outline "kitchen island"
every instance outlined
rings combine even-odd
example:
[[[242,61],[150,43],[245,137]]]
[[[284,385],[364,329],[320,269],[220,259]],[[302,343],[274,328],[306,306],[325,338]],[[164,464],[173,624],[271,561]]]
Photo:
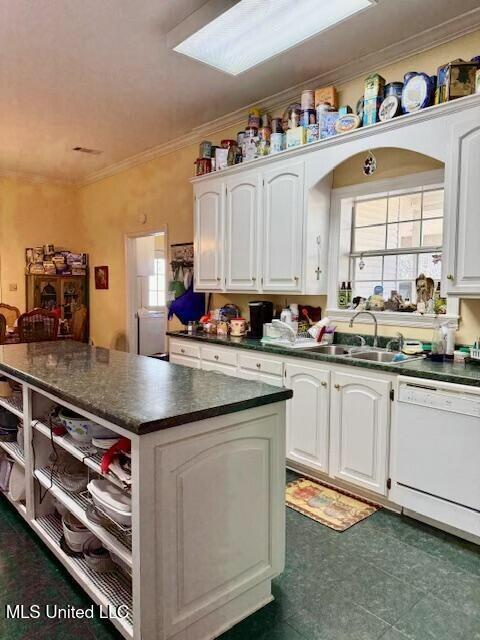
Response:
[[[112,621],[125,637],[146,640],[206,640],[215,637],[271,600],[271,581],[284,567],[285,402],[293,392],[253,382],[229,379],[211,372],[196,371],[156,360],[67,341],[3,346],[0,350],[0,372],[22,386],[22,398],[0,400],[0,405],[24,420],[23,441],[0,443],[10,456],[25,469],[25,500],[12,504]],[[88,501],[84,494],[66,490],[49,470],[52,453],[61,448],[85,464],[91,474],[100,473],[100,456],[69,438],[53,434],[48,422],[49,411],[59,404],[131,440],[131,467],[132,529],[96,526],[86,516]],[[55,508],[58,503],[89,528],[120,561],[122,568],[107,574],[94,572],[82,558],[69,557],[60,546],[62,525]],[[110,473],[106,478],[118,483]]]

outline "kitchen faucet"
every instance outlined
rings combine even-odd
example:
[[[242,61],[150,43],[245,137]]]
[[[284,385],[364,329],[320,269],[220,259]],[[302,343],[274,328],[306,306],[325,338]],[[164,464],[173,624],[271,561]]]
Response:
[[[351,319],[349,325],[351,327],[353,327],[354,321],[360,314],[366,314],[370,315],[373,319],[374,323],[374,330],[373,347],[378,347],[378,324],[376,316],[373,313],[369,311],[358,311]]]

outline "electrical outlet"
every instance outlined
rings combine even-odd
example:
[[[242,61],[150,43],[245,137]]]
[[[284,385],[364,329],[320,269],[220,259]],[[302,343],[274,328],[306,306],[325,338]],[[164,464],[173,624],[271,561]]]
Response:
[[[10,283],[9,286],[9,291],[13,292],[17,291],[17,284],[15,283]]]

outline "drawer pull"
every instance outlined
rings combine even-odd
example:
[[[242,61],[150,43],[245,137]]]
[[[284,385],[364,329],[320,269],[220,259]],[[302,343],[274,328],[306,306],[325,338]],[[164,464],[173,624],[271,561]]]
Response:
[[[219,357],[218,355],[214,355],[214,359],[218,361]]]
[[[261,367],[261,363],[257,363],[256,366],[259,370]]]
[[[327,387],[327,382],[323,381],[321,383],[322,388],[323,387]]]
[[[183,349],[180,350],[183,355],[185,353],[185,349],[181,348]]]
[[[453,281],[454,279],[454,278],[453,274],[448,274],[447,277],[448,280]]]
[[[341,386],[340,384],[336,384],[334,385],[335,389],[340,390]]]

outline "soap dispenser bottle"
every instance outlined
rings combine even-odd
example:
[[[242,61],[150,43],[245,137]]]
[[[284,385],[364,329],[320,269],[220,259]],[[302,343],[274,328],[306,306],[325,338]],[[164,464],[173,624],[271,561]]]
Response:
[[[436,361],[440,362],[444,360],[445,356],[445,332],[443,328],[440,323],[436,323],[433,330],[431,349],[431,357],[432,361]]]

